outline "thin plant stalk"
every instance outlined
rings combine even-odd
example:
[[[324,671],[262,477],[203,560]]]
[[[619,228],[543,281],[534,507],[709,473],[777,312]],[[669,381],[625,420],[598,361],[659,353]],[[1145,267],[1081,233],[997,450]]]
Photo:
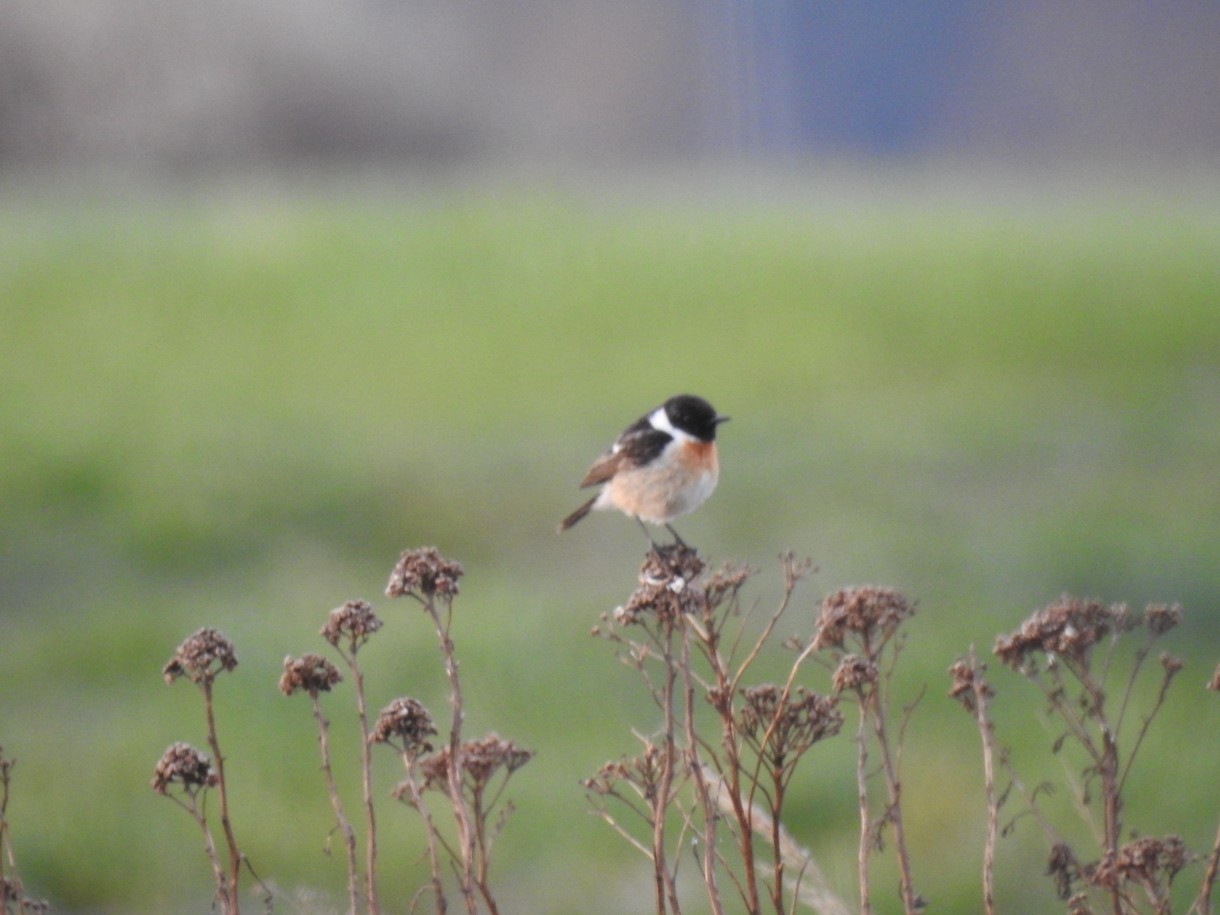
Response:
[[[210,678],[205,678],[201,684],[204,695],[208,742],[214,756],[217,778],[217,789],[219,797],[221,823],[227,846],[228,856],[228,880],[226,886],[225,900],[226,912],[237,915],[239,911],[239,880],[241,861],[241,854],[234,835],[229,814],[228,797],[225,773],[225,760],[219,745],[214,716],[212,682]]]
[[[348,874],[349,915],[358,915],[360,904],[359,873],[356,852],[356,838],[354,830],[346,816],[338,793],[330,760],[329,743],[329,723],[322,712],[319,695],[315,692],[311,694],[312,709],[318,728],[318,737],[324,777],[330,802],[344,843]]]
[[[716,915],[724,915],[715,869],[716,859],[716,825],[718,819],[715,806],[708,783],[704,776],[704,768],[698,754],[699,739],[695,728],[695,685],[693,675],[689,627],[683,627],[681,668],[683,677],[683,692],[686,756],[686,764],[695,785],[695,793],[700,805],[703,825],[701,871],[712,911]]]
[[[356,700],[360,733],[362,802],[365,820],[365,896],[370,915],[376,915],[380,912],[377,888],[377,862],[378,854],[376,817],[374,809],[370,733],[363,674],[357,658],[359,644],[356,636],[349,639],[350,650],[345,650],[339,638],[335,637],[331,641],[351,673]]]
[[[1207,860],[1207,867],[1199,891],[1189,911],[1189,915],[1212,915],[1211,894],[1220,872],[1220,828],[1218,828],[1214,843]]]
[[[990,716],[991,687],[983,675],[985,668],[979,662],[973,644],[964,660],[960,658],[949,670],[955,681],[950,695],[960,701],[965,709],[972,714],[981,740],[987,822],[983,858],[982,880],[985,915],[995,915],[994,888],[994,870],[996,846],[998,835],[999,803],[995,787],[996,742],[994,725]]]
[[[423,799],[416,770],[415,754],[404,747],[400,752],[407,774],[406,783],[408,787],[411,805],[420,815],[424,823],[431,882],[437,915],[444,915],[447,909],[447,901],[444,894],[441,876],[441,867],[437,843],[437,832],[429,809]]]
[[[857,860],[861,915],[871,915],[869,872],[869,856],[874,843],[873,837],[872,820],[869,808],[868,782],[868,747],[865,712],[861,707],[856,734],[857,752],[856,781],[860,831]]]
[[[665,915],[668,907],[676,915],[680,912],[675,888],[669,874],[665,844],[666,828],[666,814],[671,794],[676,757],[674,695],[678,675],[673,655],[673,627],[667,625],[663,647],[664,679],[661,690],[663,718],[662,773],[656,796],[653,800],[653,814],[652,856],[654,871],[657,915]]]
[[[884,704],[877,689],[872,694],[872,728],[877,740],[888,793],[888,805],[886,817],[894,829],[895,846],[900,878],[900,889],[906,915],[913,915],[922,908],[917,899],[914,889],[902,815],[901,800],[901,783],[898,770],[888,737]]]
[[[432,594],[428,595],[420,600],[435,628],[450,689],[451,722],[447,774],[448,791],[454,815],[461,868],[459,876],[462,893],[469,915],[477,915],[477,901],[474,876],[475,839],[462,783],[461,731],[464,718],[464,711],[460,680],[454,645],[449,633],[452,616],[452,601],[447,600],[443,619]]]

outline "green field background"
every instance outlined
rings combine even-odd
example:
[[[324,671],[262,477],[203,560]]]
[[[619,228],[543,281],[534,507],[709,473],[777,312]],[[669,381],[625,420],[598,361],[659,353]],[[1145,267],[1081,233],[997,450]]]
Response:
[[[217,685],[218,725],[234,796],[234,829],[256,868],[278,891],[277,911],[336,911],[343,907],[343,858],[324,854],[331,825],[307,700],[276,692],[282,657],[326,648],[317,633],[329,610],[350,598],[370,599],[387,623],[364,654],[371,705],[414,694],[444,720],[446,695],[432,635],[415,605],[381,596],[400,549],[433,544],[466,567],[454,628],[472,737],[493,729],[538,753],[510,786],[517,809],[498,843],[493,878],[504,912],[649,913],[649,865],[591,814],[579,783],[658,724],[640,683],[589,630],[632,591],[645,542],[633,522],[598,514],[560,538],[554,524],[582,498],[575,485],[591,459],[633,418],[675,392],[698,392],[734,419],[722,429],[720,490],[678,529],[713,562],[746,562],[759,570],[746,595],[766,611],[781,593],[777,555],[789,549],[815,563],[781,629],[808,635],[820,598],[844,584],[892,584],[919,604],[894,687],[899,706],[926,690],[905,737],[905,789],[917,887],[940,913],[977,913],[984,817],[977,733],[946,695],[946,667],[973,643],[981,650],[1064,591],[1131,603],[1181,601],[1187,620],[1164,644],[1188,662],[1130,783],[1126,825],[1143,834],[1179,833],[1196,852],[1208,849],[1216,829],[1220,698],[1201,689],[1220,655],[1220,223],[1215,202],[1132,194],[1034,201],[903,198],[849,205],[841,196],[618,195],[483,187],[474,191],[241,193],[68,204],[17,195],[0,208],[0,741],[17,763],[7,817],[27,888],[67,912],[208,912],[211,878],[194,824],[147,786],[156,760],[171,741],[205,742],[201,702],[188,685],[165,686],[159,671],[177,644],[199,626],[218,626],[236,643],[240,666]],[[856,845],[852,746],[846,737],[813,750],[791,796],[792,829],[843,895],[854,899]],[[1052,758],[1042,699],[1025,683],[993,666],[1002,736],[1033,780],[1079,772],[1079,760]],[[389,801],[397,763],[378,758],[383,898],[401,912],[423,875],[422,840],[409,811]],[[1054,910],[1042,835],[1027,821],[1000,845],[1000,911]],[[345,685],[326,700],[344,796],[357,807],[352,693]],[[897,912],[894,870],[880,855],[875,886],[877,912]],[[789,656],[777,646],[759,676],[778,676]],[[806,685],[826,691],[827,673],[813,667]],[[1197,864],[1180,878],[1188,896],[1201,872]]]

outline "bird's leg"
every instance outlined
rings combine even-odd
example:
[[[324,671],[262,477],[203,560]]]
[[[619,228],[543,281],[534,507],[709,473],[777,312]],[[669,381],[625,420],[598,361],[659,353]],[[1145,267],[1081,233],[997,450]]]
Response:
[[[677,532],[670,524],[666,523],[665,526],[674,538],[676,544],[686,550],[690,550],[692,549],[680,536]]]
[[[655,553],[659,551],[659,546],[653,538],[649,529],[643,520],[637,516],[633,516],[637,520],[650,543],[653,552]]]

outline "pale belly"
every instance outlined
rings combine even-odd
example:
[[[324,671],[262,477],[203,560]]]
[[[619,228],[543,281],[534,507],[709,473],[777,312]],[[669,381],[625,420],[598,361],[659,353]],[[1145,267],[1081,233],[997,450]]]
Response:
[[[718,467],[707,468],[694,472],[676,463],[664,471],[644,468],[619,474],[607,484],[595,504],[595,508],[615,508],[649,523],[662,524],[693,511],[705,502],[715,489],[718,479]]]

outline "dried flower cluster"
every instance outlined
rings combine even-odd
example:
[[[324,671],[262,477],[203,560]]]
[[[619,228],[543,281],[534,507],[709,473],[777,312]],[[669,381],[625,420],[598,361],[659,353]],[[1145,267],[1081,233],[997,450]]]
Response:
[[[532,758],[533,753],[493,733],[479,740],[463,742],[459,749],[459,761],[464,781],[474,792],[480,792],[502,768],[508,776],[523,766]],[[448,776],[451,748],[447,745],[439,752],[425,759],[420,767],[424,777],[424,787],[448,794],[449,789]]]
[[[1079,879],[1081,869],[1070,847],[1065,843],[1059,842],[1052,847],[1048,860],[1047,873],[1055,882],[1057,893],[1060,899],[1066,900],[1072,897],[1073,884]]]
[[[827,596],[821,606],[814,645],[816,649],[843,648],[848,635],[854,635],[866,642],[889,638],[903,621],[914,614],[914,606],[898,591],[889,587],[864,586],[841,589]]]
[[[971,714],[977,711],[978,694],[975,687],[979,687],[985,700],[995,695],[994,690],[983,676],[987,666],[959,657],[949,669],[951,680],[950,698],[957,699]]]
[[[698,606],[703,593],[694,583],[707,566],[694,550],[679,543],[655,548],[648,553],[639,573],[639,585],[626,605],[615,611],[616,622],[626,625],[636,624],[648,617],[655,617],[658,621],[671,624]],[[729,584],[726,578],[717,586],[727,590]]]
[[[703,584],[703,591],[709,604],[714,606],[719,604],[729,595],[739,590],[755,572],[753,568],[745,565],[737,566],[727,566],[709,575]]]
[[[39,915],[52,911],[48,900],[34,900],[24,895],[24,889],[21,881],[16,878],[2,877],[0,881],[0,912],[6,913],[10,911],[10,905],[15,906],[12,910],[27,915]]]
[[[581,782],[583,787],[595,794],[605,796],[615,796],[618,783],[623,782],[636,786],[641,796],[648,798],[655,797],[661,785],[665,767],[663,749],[649,741],[645,741],[644,750],[639,756],[605,762],[594,776]]]
[[[1176,627],[1182,620],[1181,606],[1176,604],[1149,604],[1142,615],[1133,613],[1125,603],[1107,605],[1098,600],[1065,596],[1029,617],[1016,632],[997,638],[993,652],[1012,668],[1024,671],[1032,670],[1036,655],[1058,656],[1078,664],[1086,664],[1091,648],[1109,635],[1116,635],[1145,625],[1153,637],[1162,635]]]
[[[1070,912],[1089,912],[1087,887],[1099,887],[1123,895],[1127,884],[1135,884],[1146,889],[1155,896],[1166,894],[1176,875],[1193,859],[1179,835],[1169,835],[1162,838],[1146,837],[1136,839],[1122,846],[1115,855],[1107,855],[1101,861],[1081,865],[1068,845],[1059,842],[1051,850],[1047,872],[1054,879],[1059,898],[1069,901]]]
[[[382,622],[377,616],[369,603],[362,600],[351,600],[331,612],[327,622],[319,632],[331,646],[339,647],[341,642],[346,642],[352,651],[366,642],[368,638],[382,627]]]
[[[434,546],[405,550],[391,573],[385,592],[388,597],[421,596],[429,598],[435,595],[451,598],[459,593],[458,581],[463,576],[463,569],[460,563],[443,558]]]
[[[1180,837],[1176,835],[1169,835],[1163,838],[1147,837],[1137,839],[1121,847],[1116,858],[1112,861],[1103,860],[1092,872],[1092,881],[1100,886],[1116,887],[1125,882],[1131,882],[1146,886],[1168,886],[1179,871],[1190,862],[1191,856]]]
[[[1085,661],[1091,648],[1109,634],[1130,628],[1130,610],[1123,604],[1106,605],[1096,599],[1083,599],[1065,595],[1056,602],[1036,612],[1014,633],[997,638],[993,652],[1010,667],[1020,670],[1027,667],[1032,656],[1039,654],[1056,655],[1079,662]]]
[[[746,737],[772,764],[778,767],[799,756],[820,740],[837,735],[843,723],[843,717],[834,698],[825,697],[799,687],[789,692],[771,683],[742,689],[743,704],[739,714],[739,726]]]
[[[879,674],[878,666],[874,661],[849,652],[841,659],[832,677],[832,684],[836,694],[846,691],[851,692],[857,692],[877,682]]]
[[[216,786],[218,779],[208,756],[186,742],[176,742],[167,748],[155,767],[151,786],[158,794],[165,794],[169,785],[175,783],[181,784],[188,794],[193,794],[201,788]]]
[[[1151,604],[1146,607],[1144,617],[1145,623],[1153,634],[1159,636],[1171,630],[1182,622],[1182,610],[1180,604]]]
[[[284,670],[279,682],[279,690],[288,697],[299,691],[304,691],[315,697],[321,692],[328,692],[337,684],[342,681],[342,674],[328,659],[316,653],[310,653],[298,658],[286,657],[284,661]]]
[[[390,743],[396,738],[400,741],[403,750],[414,756],[432,749],[426,738],[438,734],[430,714],[422,704],[410,697],[402,697],[394,700],[381,711],[369,739],[375,743]]]
[[[206,627],[199,630],[183,642],[163,668],[162,672],[166,682],[172,684],[177,678],[185,676],[195,683],[211,683],[219,672],[233,670],[238,664],[233,644],[218,630]]]

